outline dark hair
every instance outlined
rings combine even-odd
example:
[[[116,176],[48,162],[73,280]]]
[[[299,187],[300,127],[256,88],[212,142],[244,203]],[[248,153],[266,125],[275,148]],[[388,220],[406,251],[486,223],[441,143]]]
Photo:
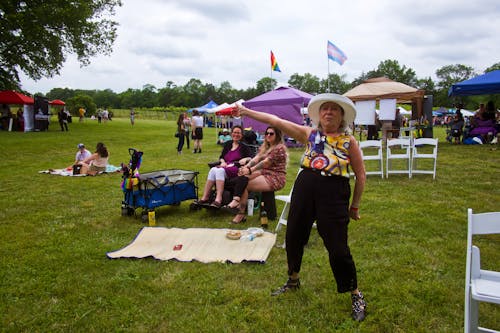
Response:
[[[495,120],[496,116],[496,110],[493,100],[492,102],[491,100],[487,102],[486,108],[484,112],[483,117],[486,120]]]
[[[242,135],[244,131],[241,125],[234,125],[231,129],[231,134],[235,128],[239,128],[239,130],[240,128]]]
[[[194,109],[196,110],[193,110],[193,116],[198,116],[199,114],[198,110]]]
[[[102,142],[98,142],[96,146],[96,153],[97,153],[102,157],[108,157],[108,151],[106,147]]]
[[[178,118],[177,124],[179,127],[182,123],[183,125],[184,116],[184,115],[185,114],[181,113]]]

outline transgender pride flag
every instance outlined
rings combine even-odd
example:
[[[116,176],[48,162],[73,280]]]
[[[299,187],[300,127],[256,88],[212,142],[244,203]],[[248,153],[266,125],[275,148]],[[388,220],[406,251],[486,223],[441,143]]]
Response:
[[[327,50],[328,58],[340,64],[341,66],[347,59],[347,57],[342,50],[335,46],[332,42],[328,41],[327,46]]]

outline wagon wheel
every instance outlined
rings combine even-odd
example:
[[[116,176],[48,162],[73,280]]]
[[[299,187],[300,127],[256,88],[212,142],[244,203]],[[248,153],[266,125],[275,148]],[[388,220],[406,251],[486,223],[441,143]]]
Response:
[[[143,223],[147,223],[149,220],[148,215],[148,211],[144,209],[141,214],[141,220]]]

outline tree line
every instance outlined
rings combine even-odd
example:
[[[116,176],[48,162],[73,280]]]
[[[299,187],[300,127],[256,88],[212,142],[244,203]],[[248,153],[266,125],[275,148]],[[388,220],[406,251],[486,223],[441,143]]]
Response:
[[[187,109],[202,105],[212,100],[220,104],[224,102],[231,103],[241,98],[247,100],[273,89],[277,88],[277,82],[274,78],[264,77],[257,82],[255,87],[244,89],[236,89],[226,80],[218,86],[193,78],[184,85],[177,85],[169,80],[164,87],[158,88],[150,84],[146,84],[140,89],[134,89],[130,88],[118,94],[110,89],[100,90],[87,90],[63,88],[54,88],[45,95],[49,100],[60,99],[66,102],[69,111],[76,114],[78,108],[82,106],[87,109],[88,114],[94,114],[98,108],[126,109],[135,108],[155,109],[159,111],[177,111],[181,112]],[[424,89],[426,95],[433,95],[434,106],[441,106],[451,108],[461,102],[466,109],[476,109],[479,103],[489,100],[493,100],[497,106],[500,101],[499,96],[477,96],[454,98],[448,98],[448,90],[452,84],[471,78],[479,74],[472,67],[461,64],[449,65],[440,68],[436,71],[437,81],[433,81],[430,77],[421,79],[417,77],[414,70],[399,64],[397,60],[385,60],[380,63],[376,69],[363,73],[353,81],[349,82],[345,79],[345,75],[331,74],[326,79],[321,79],[309,73],[301,75],[297,73],[291,75],[288,81],[288,85],[311,94],[330,92],[342,94],[366,80],[371,78],[383,76],[419,89]],[[500,68],[500,61],[486,69],[485,73]]]

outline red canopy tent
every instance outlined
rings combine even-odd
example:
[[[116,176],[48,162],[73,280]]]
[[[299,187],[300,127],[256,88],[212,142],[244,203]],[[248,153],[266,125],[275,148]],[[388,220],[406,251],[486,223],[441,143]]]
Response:
[[[49,105],[64,106],[65,104],[65,102],[61,100],[57,99],[52,101],[51,102],[50,100]]]
[[[8,104],[23,105],[27,104],[31,105],[34,104],[34,99],[21,93],[16,92],[11,90],[7,90],[3,91],[0,91],[0,104]]]

